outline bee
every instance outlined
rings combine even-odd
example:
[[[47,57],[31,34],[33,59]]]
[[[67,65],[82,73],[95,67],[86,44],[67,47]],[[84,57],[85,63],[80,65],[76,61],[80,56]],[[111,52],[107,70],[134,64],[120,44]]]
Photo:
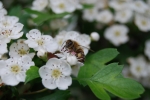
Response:
[[[76,41],[70,39],[66,41],[64,47],[61,49],[66,49],[64,50],[71,54],[76,56],[79,62],[80,62],[84,63],[85,59],[85,55],[83,49],[81,47]]]

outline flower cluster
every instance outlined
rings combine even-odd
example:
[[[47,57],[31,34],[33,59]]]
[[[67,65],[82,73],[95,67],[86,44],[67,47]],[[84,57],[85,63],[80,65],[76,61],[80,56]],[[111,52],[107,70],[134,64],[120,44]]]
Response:
[[[74,10],[78,9],[82,7],[79,2],[78,0],[73,1],[71,0],[34,0],[32,4],[32,7],[30,7],[34,10],[41,11],[46,11],[46,8],[48,8],[52,9],[53,12],[59,14],[57,13],[71,12],[76,11]]]
[[[113,45],[118,46],[127,42],[128,40],[127,32],[129,34],[128,27],[122,24],[133,23],[138,27],[138,29],[144,32],[146,32],[150,31],[150,18],[149,20],[150,14],[150,9],[149,4],[142,0],[91,0],[93,1],[85,0],[81,0],[81,3],[84,4],[91,4],[95,6],[91,8],[83,10],[83,19],[88,21],[91,22],[95,21],[102,26],[101,29],[104,26],[109,25],[110,28],[107,28],[105,32],[104,33],[106,39],[110,41]],[[148,0],[146,1],[149,2]],[[113,12],[112,10],[113,8]]]
[[[47,88],[50,89],[54,89],[58,88],[62,90],[66,89],[72,84],[72,80],[71,75],[77,76],[80,67],[84,65],[84,58],[86,54],[87,54],[90,47],[91,39],[97,41],[99,40],[99,34],[95,32],[91,34],[91,38],[89,35],[85,34],[80,34],[79,32],[75,31],[60,31],[59,34],[54,37],[54,38],[48,34],[41,33],[38,29],[31,29],[28,33],[24,34],[22,31],[24,25],[19,22],[19,18],[15,16],[10,16],[6,15],[7,11],[3,8],[2,9],[2,4],[0,1],[0,58],[1,56],[0,65],[0,84],[3,85],[17,86],[20,82],[25,82],[26,77],[26,73],[30,68],[36,64],[33,59],[36,55],[47,63],[42,65],[44,66],[39,66],[39,75],[41,76],[43,85]],[[63,0],[55,2],[54,3],[53,0],[48,1],[46,0],[45,1],[41,0],[34,0],[32,9],[35,9],[41,11],[46,7],[48,2],[51,2],[50,7],[57,13],[65,12],[69,8],[65,8],[70,6],[72,10],[67,11],[71,12],[75,10],[78,4],[76,2],[68,0],[69,1]],[[50,25],[55,29],[58,29],[54,27],[60,27],[61,25],[60,26],[54,25],[56,22],[60,22],[58,18],[57,20],[53,20],[54,24]],[[66,47],[71,44],[66,44],[69,39],[73,45],[70,47]],[[8,55],[8,57],[4,59],[4,55]],[[27,39],[24,39],[23,35],[25,35]],[[58,8],[55,8],[59,6],[62,9]],[[53,55],[52,58],[49,54]],[[78,52],[77,53],[78,48],[80,48]],[[42,8],[37,8],[37,6]],[[63,9],[61,7],[66,7]],[[62,23],[64,23],[62,19]],[[76,43],[76,45],[73,44]],[[69,4],[74,4],[72,5]]]

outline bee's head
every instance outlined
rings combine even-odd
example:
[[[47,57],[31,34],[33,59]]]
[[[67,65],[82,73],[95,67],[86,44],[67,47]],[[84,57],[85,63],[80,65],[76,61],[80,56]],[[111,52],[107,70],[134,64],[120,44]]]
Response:
[[[73,46],[74,42],[73,41],[69,39],[69,40],[66,41],[66,47],[68,47],[68,48]]]

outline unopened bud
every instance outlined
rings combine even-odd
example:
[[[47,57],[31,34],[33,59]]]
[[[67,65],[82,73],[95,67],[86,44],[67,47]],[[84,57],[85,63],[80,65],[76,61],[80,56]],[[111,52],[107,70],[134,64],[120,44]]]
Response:
[[[44,57],[46,55],[46,51],[42,49],[41,49],[37,52],[37,56],[40,57]]]
[[[100,39],[100,35],[96,32],[92,32],[91,35],[90,35],[93,41],[98,41]]]
[[[76,65],[78,60],[77,60],[76,56],[69,55],[67,58],[67,62],[71,65]]]

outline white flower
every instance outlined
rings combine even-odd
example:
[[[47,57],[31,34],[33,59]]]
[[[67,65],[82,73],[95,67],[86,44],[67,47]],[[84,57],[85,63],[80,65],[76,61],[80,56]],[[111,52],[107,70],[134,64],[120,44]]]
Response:
[[[75,11],[75,10],[78,6],[79,5],[77,0],[73,1],[74,0],[50,0],[50,6],[53,11],[53,12],[58,13],[68,12],[72,12]]]
[[[48,4],[48,0],[34,0],[32,4],[32,7],[31,7],[33,10],[42,11],[45,9]]]
[[[98,13],[98,8],[97,10],[94,6],[93,8],[83,10],[83,19],[84,19],[90,22],[94,21]]]
[[[26,75],[26,71],[31,67],[29,66],[33,66],[34,64],[34,63],[31,59],[31,58],[27,56],[22,56],[24,57],[16,58],[11,58],[7,60],[3,61],[2,59],[0,62],[0,66],[1,64],[0,69],[0,73],[2,81],[7,85],[14,86],[20,83],[20,82],[24,82],[25,80]]]
[[[2,56],[3,54],[8,52],[7,48],[7,44],[4,42],[0,40],[0,56]],[[2,57],[0,57],[0,58],[1,58]]]
[[[100,35],[96,32],[92,32],[91,35],[90,35],[92,40],[95,41],[99,41],[100,37]]]
[[[18,23],[19,19],[18,17],[14,16],[0,16],[0,28],[10,28],[14,27],[14,25]]]
[[[110,1],[109,2],[109,6],[116,10],[121,10],[127,8],[129,5],[128,6],[129,2],[128,0],[127,1],[125,0],[112,0]]]
[[[144,52],[146,56],[150,59],[150,40],[147,40],[145,43],[145,48]]]
[[[140,30],[146,32],[150,30],[150,19],[144,16],[137,14],[135,17],[135,23]]]
[[[18,22],[19,19],[17,17],[13,16],[6,16],[4,17],[0,16],[1,20],[0,18],[0,39],[4,42],[9,43],[11,39],[16,39],[20,38],[23,34],[23,32],[19,32],[22,30],[23,26],[23,24],[19,23]]]
[[[50,22],[50,26],[53,30],[62,29],[68,25],[68,21],[64,19],[55,19]]]
[[[0,2],[0,16],[6,15],[7,13],[6,9],[3,8],[3,5],[1,1]]]
[[[127,42],[128,40],[128,36],[127,35],[128,31],[129,31],[127,27],[123,25],[116,25],[118,24],[111,26],[108,28],[106,30],[104,34],[105,38],[109,40],[111,42],[116,46],[120,46],[119,45]]]
[[[131,58],[133,57],[128,58],[128,61],[130,65],[130,72],[137,78],[139,78],[144,77],[148,75],[147,67],[147,63],[144,57],[143,56],[139,56],[136,58]]]
[[[108,10],[104,10],[100,12],[99,12],[97,16],[96,15],[96,20],[99,22],[106,24],[113,20],[113,14]]]
[[[133,11],[129,9],[126,9],[117,11],[116,12],[115,20],[121,23],[126,23],[131,19],[133,15]]]
[[[12,57],[21,57],[27,55],[31,57],[32,59],[34,57],[35,53],[29,53],[30,48],[29,48],[27,44],[24,43],[25,39],[19,39],[18,41],[17,39],[17,43],[12,43],[10,47],[9,56]]]
[[[27,45],[37,51],[40,51],[38,50],[42,49],[49,52],[53,53],[58,49],[58,45],[57,44],[54,40],[50,35],[42,35],[40,31],[36,29],[33,29],[29,31],[30,32],[26,34],[26,37],[29,39],[24,42],[27,44],[29,44]]]
[[[70,65],[63,60],[54,58],[50,59],[49,59],[46,64],[47,65],[45,65],[41,67],[40,66],[39,73],[42,79],[42,83],[44,86],[45,87],[49,89],[56,89],[58,86],[58,89],[63,90],[64,90],[68,89],[68,85],[69,87],[72,83],[72,80],[70,76],[71,74],[71,69]]]
[[[148,5],[142,0],[136,0],[132,3],[131,8],[135,11],[140,13],[144,13],[148,8]]]

